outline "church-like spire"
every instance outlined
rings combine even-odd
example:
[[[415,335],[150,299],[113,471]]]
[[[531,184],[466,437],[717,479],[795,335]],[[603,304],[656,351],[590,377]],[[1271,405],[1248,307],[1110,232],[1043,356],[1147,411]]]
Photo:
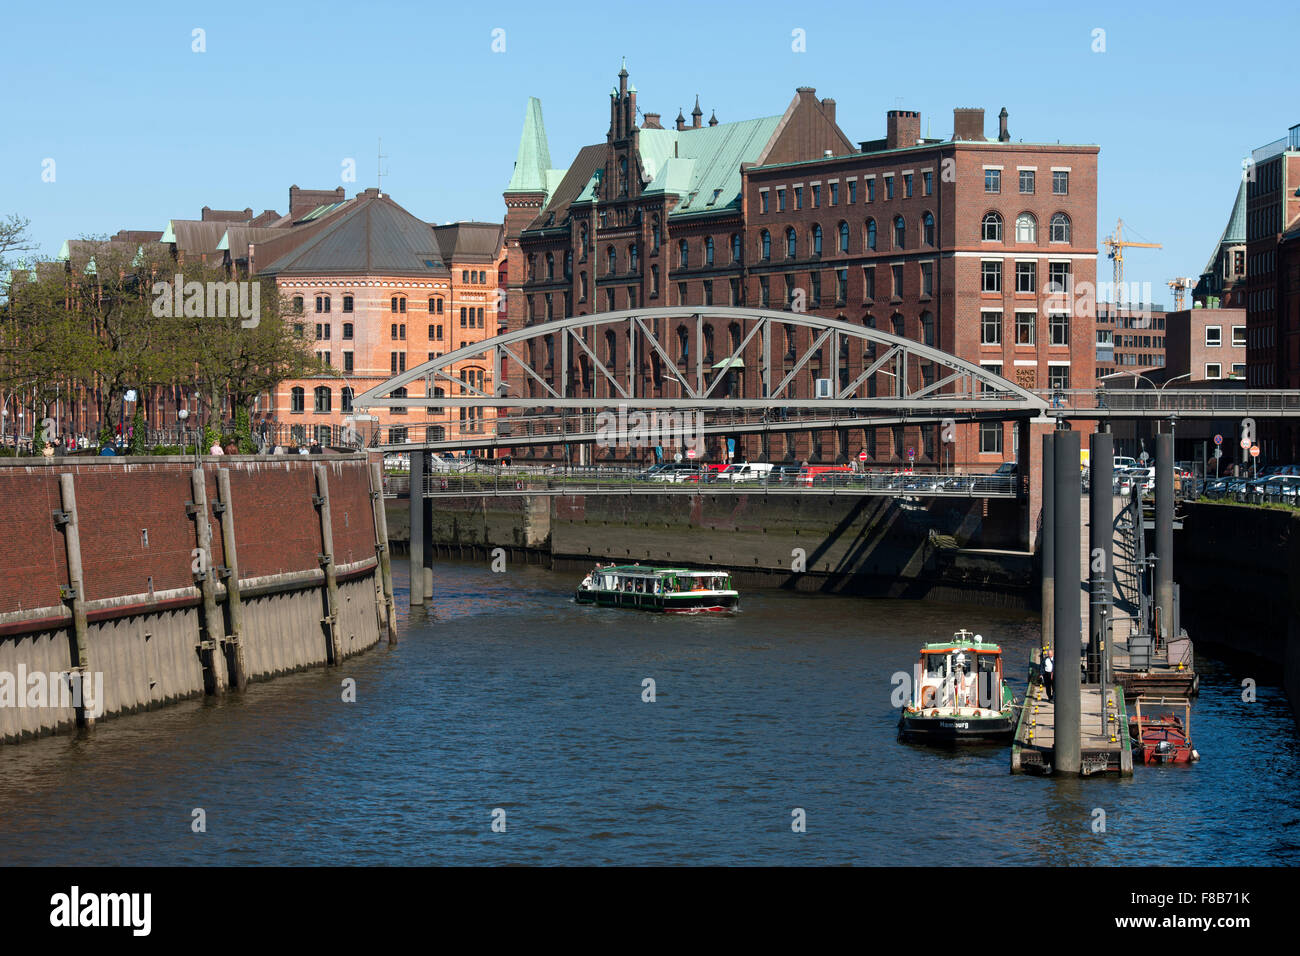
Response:
[[[535,97],[529,97],[513,173],[505,192],[547,192],[547,172],[552,166],[542,115],[541,101]]]
[[[695,101],[695,105],[692,114],[693,120],[692,124],[693,128],[700,128],[702,125],[702,110],[699,103],[699,97],[697,93]]]

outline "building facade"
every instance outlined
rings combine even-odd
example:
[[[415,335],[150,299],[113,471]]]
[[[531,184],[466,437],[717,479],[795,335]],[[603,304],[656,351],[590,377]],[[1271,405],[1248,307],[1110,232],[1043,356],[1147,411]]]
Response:
[[[1162,305],[1142,304],[1117,306],[1107,302],[1096,303],[1096,376],[1099,381],[1107,380],[1122,388],[1125,376],[1164,368],[1166,362],[1167,314]]]
[[[956,109],[951,138],[924,138],[919,112],[890,110],[883,139],[854,143],[836,124],[836,102],[801,87],[783,114],[736,122],[704,121],[700,105],[666,129],[652,112],[637,126],[637,94],[624,69],[610,98],[610,123],[605,143],[581,148],[567,169],[552,169],[538,102],[530,101],[513,178],[505,191],[510,329],[574,315],[638,308],[730,305],[805,312],[877,328],[935,346],[1030,388],[1092,388],[1096,379],[1093,299],[1074,290],[1095,288],[1097,147],[1012,142],[1004,109],[996,139],[985,138],[983,109]],[[955,446],[941,450],[937,426],[849,429],[837,434],[743,436],[739,454],[764,459],[852,460],[865,450],[869,464],[993,466],[1013,456],[1013,427],[960,427]],[[872,359],[861,341],[842,339],[840,355],[815,354],[795,378],[796,398],[811,398],[820,377],[848,385]],[[738,366],[709,373],[728,377],[715,393],[762,398],[757,342]],[[638,394],[673,398],[673,385],[653,354],[637,363]],[[740,329],[734,325],[705,329],[706,365],[732,354]],[[781,350],[786,363],[772,372],[782,378],[811,343],[811,331],[798,328]],[[655,330],[671,358],[684,368],[691,344],[679,329]],[[626,375],[627,343],[615,335],[601,359]],[[550,381],[558,380],[558,356],[545,351],[528,359]],[[862,383],[860,395],[890,394],[883,371]],[[588,377],[575,359],[574,389],[582,396]],[[516,386],[537,397],[537,383],[518,378]]]

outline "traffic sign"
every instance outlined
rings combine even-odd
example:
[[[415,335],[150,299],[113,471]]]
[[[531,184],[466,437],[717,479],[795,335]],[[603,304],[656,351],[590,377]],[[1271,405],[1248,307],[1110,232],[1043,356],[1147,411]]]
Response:
[[[1223,436],[1220,434],[1216,434],[1213,439],[1216,446],[1221,445],[1223,441]]]
[[[1250,448],[1252,443],[1249,438],[1242,438],[1240,442],[1240,448],[1246,449]]]
[[[908,456],[909,460],[914,460],[915,456],[915,449],[912,447],[908,447]]]
[[[1214,454],[1214,458],[1218,459],[1222,458],[1222,449],[1216,447]]]
[[[1260,453],[1259,445],[1252,445],[1249,450],[1251,457],[1258,457]]]
[[[686,452],[686,457],[689,459],[694,459],[696,456],[696,450],[693,448],[688,448]]]
[[[1139,459],[1143,462],[1148,461],[1150,457],[1149,453],[1145,451],[1142,451],[1139,456]]]
[[[859,461],[864,462],[868,460],[868,456],[865,451],[861,451],[857,457]]]

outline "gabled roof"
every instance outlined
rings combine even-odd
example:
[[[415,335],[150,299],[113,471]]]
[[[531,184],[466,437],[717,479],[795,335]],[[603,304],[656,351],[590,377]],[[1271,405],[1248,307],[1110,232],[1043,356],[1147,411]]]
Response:
[[[604,143],[582,147],[572,164],[549,194],[549,201],[528,228],[538,228],[545,225],[553,214],[556,223],[563,222],[573,202],[590,200],[590,186],[596,171],[603,168],[607,147]]]
[[[247,255],[247,248],[249,243],[260,244],[285,235],[289,229],[282,227],[256,227],[244,225],[229,226],[217,246],[218,251],[230,251],[233,257],[237,259]]]
[[[312,274],[447,276],[449,272],[430,226],[372,188],[324,220],[312,236],[258,271],[267,275]]]
[[[165,244],[174,244],[178,252],[192,254],[217,253],[219,244],[226,231],[231,226],[229,222],[219,220],[205,221],[183,220],[170,220],[159,241]]]
[[[646,194],[673,194],[683,197],[683,201],[671,211],[673,216],[716,211],[739,206],[741,183],[740,165],[745,162],[758,162],[781,121],[781,115],[683,130],[641,129],[638,139],[642,163],[652,183],[644,190]]]
[[[464,221],[433,227],[436,243],[446,262],[469,262],[492,263],[498,258],[503,247],[504,226],[499,223]]]

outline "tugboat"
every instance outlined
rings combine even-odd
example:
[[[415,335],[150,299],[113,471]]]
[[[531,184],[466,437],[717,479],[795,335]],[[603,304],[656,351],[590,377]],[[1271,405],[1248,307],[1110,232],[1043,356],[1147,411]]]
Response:
[[[637,565],[623,566],[612,565],[603,567],[598,565],[583,580],[575,592],[575,603],[629,608],[669,613],[731,612],[739,609],[739,593],[733,589],[729,572],[724,570],[703,571],[680,568],[660,568]]]
[[[1130,719],[1130,735],[1144,765],[1188,764],[1199,760],[1199,754],[1192,745],[1190,738],[1190,700],[1184,697],[1139,697],[1135,704],[1135,713]]]
[[[962,628],[949,641],[922,646],[912,699],[900,715],[898,731],[900,739],[946,743],[969,742],[999,742],[1011,739],[1015,724],[1015,702],[1010,688],[1004,684],[1001,651],[998,645],[984,642],[981,636]]]

